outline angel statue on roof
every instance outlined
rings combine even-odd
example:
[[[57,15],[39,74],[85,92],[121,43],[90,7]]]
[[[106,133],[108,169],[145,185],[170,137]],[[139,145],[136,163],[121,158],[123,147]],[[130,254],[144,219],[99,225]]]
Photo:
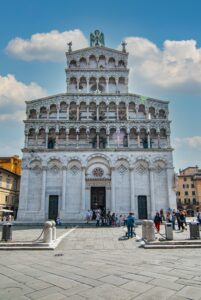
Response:
[[[93,34],[92,32],[90,35],[90,45],[91,47],[96,46],[104,46],[104,34],[98,30],[95,30]]]

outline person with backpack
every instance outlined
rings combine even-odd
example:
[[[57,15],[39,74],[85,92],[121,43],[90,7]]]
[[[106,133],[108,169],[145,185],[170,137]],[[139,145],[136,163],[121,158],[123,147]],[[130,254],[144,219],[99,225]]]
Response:
[[[130,212],[128,217],[127,218],[127,225],[128,235],[128,239],[131,238],[133,238],[133,235],[135,235],[134,230],[135,221],[134,214],[131,212]]]

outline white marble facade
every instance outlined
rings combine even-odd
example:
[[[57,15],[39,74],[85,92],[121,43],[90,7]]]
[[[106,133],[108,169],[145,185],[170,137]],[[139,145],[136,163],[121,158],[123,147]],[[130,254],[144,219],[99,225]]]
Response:
[[[107,210],[118,213],[127,213],[134,210],[137,218],[152,218],[158,209],[176,208],[176,199],[174,189],[174,172],[170,139],[170,122],[168,118],[168,102],[128,93],[128,71],[127,64],[128,54],[122,42],[122,52],[105,47],[98,39],[90,48],[72,51],[70,42],[67,54],[67,66],[66,71],[67,93],[60,94],[27,102],[27,120],[25,120],[25,145],[23,150],[22,173],[18,220],[26,222],[42,222],[57,215],[61,217],[64,222],[80,220],[86,210],[97,207],[97,200]]]

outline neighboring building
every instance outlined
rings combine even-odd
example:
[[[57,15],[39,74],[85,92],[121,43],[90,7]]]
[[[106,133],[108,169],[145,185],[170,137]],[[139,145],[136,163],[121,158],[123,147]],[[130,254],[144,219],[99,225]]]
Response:
[[[173,189],[174,181],[174,172],[170,139],[170,122],[168,118],[168,102],[128,93],[128,54],[126,50],[126,44],[122,42],[122,51],[116,50],[105,47],[103,34],[97,30],[90,37],[91,46],[80,50],[72,51],[72,43],[68,44],[66,76],[67,86],[67,93],[60,94],[26,102],[27,119],[25,123],[25,145],[23,151],[22,174],[18,220],[38,222],[59,217],[64,221],[81,220],[84,210],[100,208],[114,212],[126,214],[130,211],[134,211],[138,219],[151,218],[155,215],[156,210],[176,207],[176,197]]]
[[[10,171],[13,173],[18,174],[16,175],[21,175],[21,158],[20,160],[19,156],[15,155],[14,156],[8,157],[0,157],[0,167],[1,167]]]
[[[19,201],[20,180],[20,176],[3,168],[0,167],[0,210],[5,209],[12,210],[14,211],[14,215],[16,215]]]
[[[177,183],[177,205],[178,209],[183,209],[187,211],[188,215],[193,215],[200,210],[201,212],[201,169],[200,169],[196,166],[194,167],[189,167],[179,171],[179,173]]]

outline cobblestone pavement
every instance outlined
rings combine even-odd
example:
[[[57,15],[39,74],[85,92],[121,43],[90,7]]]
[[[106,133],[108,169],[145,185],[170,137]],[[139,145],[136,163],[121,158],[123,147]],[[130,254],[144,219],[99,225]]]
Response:
[[[172,300],[187,299],[201,299],[201,249],[195,249],[146,250],[138,247],[139,243],[135,239],[123,240],[118,240],[124,233],[123,228],[78,228],[63,240],[55,251],[1,251],[0,272],[0,299],[24,300],[29,299],[51,300],[70,299],[76,300],[87,299],[99,300],[102,299],[114,299],[159,300],[168,299]],[[141,227],[137,227],[137,233],[141,234]]]

